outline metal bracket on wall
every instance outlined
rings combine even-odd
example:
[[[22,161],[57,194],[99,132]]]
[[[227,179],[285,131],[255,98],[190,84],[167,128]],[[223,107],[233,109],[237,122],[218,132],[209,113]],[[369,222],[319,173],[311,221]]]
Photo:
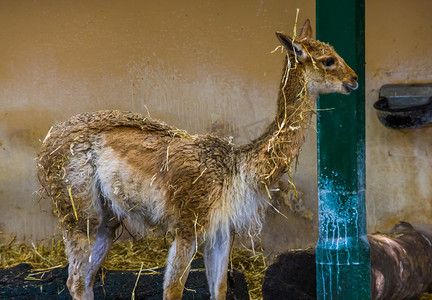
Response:
[[[379,100],[374,105],[378,118],[383,125],[392,129],[411,129],[423,127],[432,122],[432,83],[428,83],[426,84],[390,84],[382,86],[379,93]]]

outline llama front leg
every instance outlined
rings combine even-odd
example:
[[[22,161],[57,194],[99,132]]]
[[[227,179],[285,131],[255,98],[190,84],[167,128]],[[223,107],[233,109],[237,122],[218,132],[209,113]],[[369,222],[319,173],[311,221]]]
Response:
[[[230,252],[232,241],[232,237],[229,231],[223,232],[219,230],[214,239],[213,243],[207,243],[204,250],[204,258],[208,283],[212,300],[222,300],[226,299],[227,285],[227,272]]]
[[[190,270],[190,265],[196,245],[195,238],[187,239],[177,236],[173,242],[169,251],[164,279],[164,287],[163,300],[178,300],[182,298],[184,286]]]

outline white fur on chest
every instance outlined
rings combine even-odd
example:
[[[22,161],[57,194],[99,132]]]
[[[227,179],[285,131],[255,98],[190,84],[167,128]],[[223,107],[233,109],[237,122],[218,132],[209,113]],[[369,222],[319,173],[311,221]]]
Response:
[[[251,237],[260,233],[262,228],[263,216],[263,211],[266,205],[266,195],[261,193],[253,176],[249,176],[246,172],[241,171],[235,175],[230,183],[224,190],[220,206],[212,211],[210,217],[210,230],[206,235],[211,239],[216,235],[218,231],[227,236],[234,230],[237,234],[246,234]]]

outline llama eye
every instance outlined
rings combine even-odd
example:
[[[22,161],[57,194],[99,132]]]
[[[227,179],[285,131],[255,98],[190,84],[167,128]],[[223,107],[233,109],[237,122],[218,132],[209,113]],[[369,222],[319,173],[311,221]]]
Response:
[[[335,62],[333,58],[329,57],[331,58],[328,58],[322,61],[324,65],[324,66],[328,67],[334,65]]]

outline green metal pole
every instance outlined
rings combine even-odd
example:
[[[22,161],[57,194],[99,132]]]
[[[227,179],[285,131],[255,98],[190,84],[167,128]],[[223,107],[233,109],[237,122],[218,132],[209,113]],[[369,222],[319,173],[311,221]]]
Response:
[[[349,96],[336,94],[322,95],[318,101],[317,135],[318,141],[318,181],[319,203],[319,238],[316,249],[317,277],[317,299],[370,299],[370,254],[366,231],[365,182],[365,73],[365,0],[316,0],[317,28],[317,38],[333,45],[337,51],[356,72],[359,78],[359,89]]]

